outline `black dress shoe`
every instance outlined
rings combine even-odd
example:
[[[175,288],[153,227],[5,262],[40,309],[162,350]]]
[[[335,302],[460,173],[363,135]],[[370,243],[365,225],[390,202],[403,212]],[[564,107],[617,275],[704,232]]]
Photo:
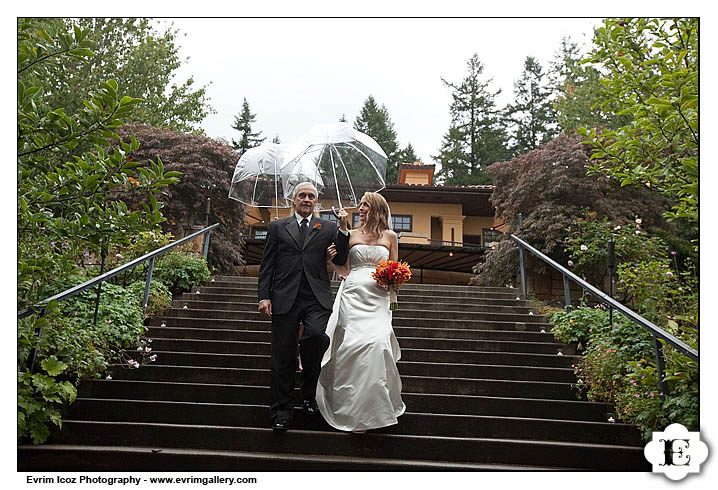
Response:
[[[279,419],[281,420],[277,420],[272,423],[272,429],[275,431],[287,431],[291,422],[287,419]]]
[[[319,413],[318,405],[317,404],[315,400],[304,400],[303,403],[303,408],[304,412],[310,415],[315,415]]]

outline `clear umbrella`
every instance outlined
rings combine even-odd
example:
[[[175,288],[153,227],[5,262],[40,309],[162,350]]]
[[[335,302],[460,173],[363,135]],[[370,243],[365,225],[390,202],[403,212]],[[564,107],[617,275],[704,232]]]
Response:
[[[235,168],[229,191],[229,197],[252,207],[285,208],[291,207],[291,203],[285,199],[282,180],[280,173],[282,162],[282,156],[285,145],[270,143],[265,143],[248,150],[241,156]]]
[[[377,192],[385,187],[385,177],[387,162],[387,156],[377,142],[367,135],[356,130],[349,123],[335,123],[314,126],[298,140],[288,145],[283,152],[283,161],[280,171],[285,198],[290,198],[297,184],[304,182],[312,182],[319,193],[321,210],[358,207],[359,203],[364,192]]]

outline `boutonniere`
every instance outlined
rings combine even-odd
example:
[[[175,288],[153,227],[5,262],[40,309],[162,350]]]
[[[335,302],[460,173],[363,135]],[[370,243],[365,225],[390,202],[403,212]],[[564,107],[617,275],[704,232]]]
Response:
[[[322,224],[318,222],[319,223],[317,223],[313,226],[313,230],[316,230],[321,228],[322,226]]]

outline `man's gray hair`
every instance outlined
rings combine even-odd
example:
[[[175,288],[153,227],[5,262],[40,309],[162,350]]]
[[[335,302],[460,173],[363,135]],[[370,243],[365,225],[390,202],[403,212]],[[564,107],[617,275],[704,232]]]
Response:
[[[293,200],[296,196],[299,188],[303,186],[311,186],[314,190],[318,197],[318,192],[316,188],[313,183],[306,181],[308,182],[302,182],[296,185],[292,193],[292,198]]]

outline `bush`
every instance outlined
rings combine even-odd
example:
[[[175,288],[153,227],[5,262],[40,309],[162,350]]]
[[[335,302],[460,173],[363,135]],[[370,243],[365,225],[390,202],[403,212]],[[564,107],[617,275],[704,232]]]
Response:
[[[150,283],[150,288],[147,306],[145,313],[145,318],[152,318],[157,316],[166,310],[171,308],[172,295],[169,289],[163,282],[153,279]],[[128,293],[135,298],[137,302],[141,305],[144,298],[144,294],[146,281],[137,281],[127,287]]]
[[[76,385],[83,379],[99,378],[105,374],[111,362],[122,360],[131,362],[129,351],[134,351],[138,345],[144,350],[146,328],[143,324],[141,301],[137,294],[122,287],[104,282],[102,290],[96,326],[94,320],[96,289],[88,290],[59,304],[53,302],[42,317],[27,317],[18,323],[18,439],[28,437],[36,443],[42,443],[50,434],[49,422],[61,427],[60,407],[64,401],[71,403],[76,395]],[[30,354],[33,348],[37,349],[36,366],[42,368],[47,374],[29,372]],[[40,326],[44,329],[39,341],[36,332]]]
[[[210,279],[210,273],[205,259],[194,255],[180,252],[170,251],[161,257],[157,262],[153,273],[153,277],[167,285],[172,293],[189,292],[193,286],[199,285],[202,281],[206,281]]]

